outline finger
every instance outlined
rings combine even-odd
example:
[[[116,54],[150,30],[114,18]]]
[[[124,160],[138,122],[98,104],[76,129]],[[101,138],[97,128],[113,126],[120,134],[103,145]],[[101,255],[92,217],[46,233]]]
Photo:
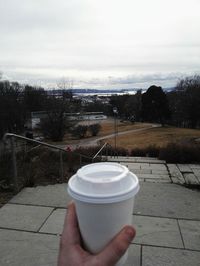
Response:
[[[126,251],[128,248],[136,233],[135,229],[131,226],[125,226],[105,248],[102,252],[97,255],[100,262],[101,260],[102,264],[103,265],[115,265],[116,263]]]
[[[65,214],[65,216],[63,228],[63,232],[66,231],[68,222],[67,219],[68,221],[68,213],[71,205],[74,204],[73,201],[70,201],[70,202],[67,207]]]
[[[66,212],[65,220],[64,225],[62,236],[63,239],[69,244],[80,244],[80,236],[78,223],[76,214],[75,205],[74,203],[70,203]]]

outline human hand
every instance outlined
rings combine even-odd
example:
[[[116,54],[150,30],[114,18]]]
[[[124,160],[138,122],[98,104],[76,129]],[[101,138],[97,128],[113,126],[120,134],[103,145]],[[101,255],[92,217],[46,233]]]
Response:
[[[84,250],[81,245],[81,241],[74,203],[72,203],[68,206],[68,210],[65,219],[63,231],[60,242],[60,246],[58,260],[58,266],[114,266],[121,257],[123,256],[130,244],[135,235],[135,229],[131,226],[125,226],[108,244],[100,253],[94,255]]]

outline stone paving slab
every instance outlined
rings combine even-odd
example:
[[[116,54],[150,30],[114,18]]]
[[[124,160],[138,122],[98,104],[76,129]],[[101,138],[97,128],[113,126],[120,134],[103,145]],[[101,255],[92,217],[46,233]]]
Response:
[[[144,182],[140,182],[140,191],[136,197],[134,211],[135,214],[154,216],[161,217],[178,218],[194,220],[200,220],[200,200],[199,191],[195,191],[175,184],[156,183]]]
[[[150,168],[154,170],[163,170],[167,171],[166,165],[164,164],[154,164],[150,163]]]
[[[200,164],[191,164],[189,165],[191,169],[199,169],[200,171]]]
[[[156,158],[148,157],[130,157],[126,156],[128,157],[123,156],[113,157],[109,156],[107,157],[108,161],[119,162],[123,162],[140,163],[159,163],[157,164],[161,163],[161,164],[166,162],[164,160],[160,160]]]
[[[0,265],[5,266],[37,266],[35,265],[43,266],[52,266],[57,264],[57,260],[59,244],[59,237],[53,235],[49,235],[34,233],[11,230],[5,230],[0,229]]]
[[[183,173],[183,174],[186,184],[195,185],[199,184],[199,182],[196,176],[192,173]]]
[[[134,163],[122,162],[121,164],[125,166],[130,169],[130,168],[133,169],[139,169],[137,170],[141,169],[141,163]]]
[[[5,266],[34,266],[36,265],[53,266],[57,264],[57,260],[59,245],[59,237],[52,235],[24,232],[9,230],[0,230],[0,265]],[[140,266],[141,250],[141,246],[132,244],[129,248],[129,254],[128,259],[124,266]]]
[[[141,189],[136,198],[134,210],[134,224],[137,230],[137,234],[133,244],[129,247],[129,258],[125,266],[188,266],[195,266],[199,265],[200,257],[200,202],[199,191],[195,191],[176,184],[160,183],[161,182],[167,182],[185,180],[184,176],[189,174],[190,177],[198,179],[200,172],[200,165],[194,164],[183,165],[167,164],[154,158],[135,158],[132,164],[132,157],[123,159],[122,163],[139,176]],[[17,195],[7,204],[0,209],[0,265],[23,266],[44,265],[56,265],[59,242],[59,236],[62,232],[67,203],[71,200],[67,193],[67,184],[60,184],[56,185],[42,186],[34,188],[26,188]]]
[[[138,216],[134,215],[133,218],[133,223],[136,228],[137,234],[134,243],[141,244],[148,244],[162,246],[181,247],[182,249],[183,245],[178,226],[177,221],[173,219],[161,218],[154,217]],[[57,235],[62,233],[63,226],[65,214],[65,210],[61,209],[56,209],[52,214],[45,223],[41,229],[40,232],[52,234],[57,234]]]
[[[162,178],[164,179],[156,178],[145,178],[144,181],[145,182],[161,183],[171,183],[171,180],[168,178]]]
[[[160,160],[155,158],[146,158],[142,157],[137,159],[136,158],[135,162],[146,163],[153,163],[151,164],[155,163],[162,164],[166,162],[164,160]]]
[[[152,169],[150,167],[150,163],[142,163],[141,165],[141,169]]]
[[[179,223],[182,234],[185,247],[187,249],[197,250],[200,251],[200,221],[194,221],[180,220],[178,221]]]
[[[154,171],[163,171],[168,173],[167,169],[165,165],[166,164],[159,164],[155,163],[155,164],[148,163],[145,163],[141,164],[141,169],[148,169]]]
[[[171,181],[169,177],[169,175],[162,175],[156,174],[158,175],[154,174],[137,174],[138,177],[150,179],[166,179],[170,181]]]
[[[189,219],[200,220],[200,199],[198,191],[194,191],[184,187],[174,184],[156,183],[144,182],[140,182],[140,190],[136,198],[135,204],[134,213],[138,214],[162,217]],[[57,207],[66,207],[66,203],[70,201],[70,197],[66,194],[66,184],[60,184],[58,187],[56,184],[55,192],[52,192],[54,186],[40,187],[40,193],[35,189],[27,191],[27,189],[22,190],[18,195],[13,198],[10,202],[13,202],[22,204],[31,203],[37,205],[43,205]],[[42,197],[45,195],[45,198]]]
[[[145,179],[140,177],[138,177],[140,183],[141,182],[145,182]]]
[[[169,176],[172,183],[184,185],[200,185],[200,165],[198,164],[166,164],[166,162],[165,161],[157,160],[154,158],[137,158],[141,160],[140,161],[136,162],[134,158],[128,157],[117,157],[119,158],[115,158],[115,161],[127,166],[129,169],[131,171],[137,175],[144,174],[167,175]],[[147,181],[148,183],[149,179],[145,180],[141,177],[140,179],[143,181]],[[185,178],[185,177],[185,176],[189,178]]]
[[[200,169],[193,169],[194,176],[195,175],[198,179],[200,183]]]
[[[167,164],[168,169],[173,183],[182,184],[186,183],[185,182],[185,180],[182,174],[176,164]]]
[[[190,165],[186,164],[177,164],[178,167],[181,172],[192,172],[192,168],[191,170]]]
[[[166,164],[169,170],[170,169],[175,170],[180,172],[180,171],[176,164],[172,164],[168,163],[169,164]]]
[[[0,227],[3,228],[8,228],[24,230],[29,231],[37,231],[45,221],[51,213],[53,210],[53,208],[46,207],[32,206],[9,204],[5,204],[0,210]]]
[[[185,183],[186,182],[182,182],[179,178],[175,177],[171,177],[172,183],[176,184],[180,184],[181,185]]]
[[[130,168],[132,169],[129,168],[129,170],[133,172],[133,173],[137,175],[138,174],[151,174],[152,172],[152,170],[150,169],[134,169]]]
[[[63,224],[64,226],[64,220],[66,212],[66,210],[64,209],[56,209],[49,217],[45,223],[40,230],[40,232],[54,234],[62,234]]]
[[[168,164],[168,168],[173,182],[176,183],[184,184],[189,185],[200,185],[200,170],[199,165],[185,164],[177,164],[177,166],[172,164]]]
[[[138,245],[131,244],[128,250],[128,257],[127,262],[123,265],[126,266],[141,266],[141,261],[140,263],[141,257],[141,247],[142,246]]]
[[[71,201],[71,199],[67,192],[67,184],[55,184],[57,185],[40,186],[32,188],[26,188],[24,189],[14,197],[10,200],[11,203],[26,204],[42,206],[57,207],[61,207],[66,208],[67,204]]]
[[[142,250],[142,266],[199,266],[200,258],[200,252],[194,251],[190,251],[178,249],[174,249],[157,247],[144,246]]]
[[[166,170],[158,170],[154,169],[156,170],[152,169],[151,172],[151,174],[166,175],[170,176],[169,175],[169,172]]]
[[[200,175],[195,173],[194,173],[197,179],[199,184],[200,184]],[[199,173],[200,173],[200,172],[199,171]]]
[[[133,221],[133,223],[136,228],[136,232],[137,232],[136,236],[134,240],[134,243],[151,245],[158,246],[174,247],[179,248],[183,248],[183,244],[177,221],[177,220],[173,219],[163,218],[154,217],[140,216],[134,216]]]

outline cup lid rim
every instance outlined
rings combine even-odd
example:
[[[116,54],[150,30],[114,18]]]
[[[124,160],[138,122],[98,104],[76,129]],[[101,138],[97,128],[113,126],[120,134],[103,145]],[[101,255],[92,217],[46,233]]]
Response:
[[[94,167],[95,168],[101,166],[113,166],[123,171],[115,177],[112,177],[112,181],[111,179],[103,179],[103,182],[107,183],[110,182],[116,181],[121,179],[127,175],[129,171],[124,165],[119,164],[111,162],[97,162],[99,163],[94,163],[87,165],[86,165],[82,167],[77,171],[76,176],[80,178],[85,181],[87,181],[93,183],[102,183],[102,179],[94,179],[90,177],[88,177],[86,173],[83,173],[87,171],[87,169],[93,170],[95,170],[90,168]],[[101,169],[102,172],[104,172],[104,169]]]
[[[90,178],[86,179],[79,173],[82,171],[77,171],[77,173],[71,177],[68,183],[68,192],[71,196],[71,197],[75,199],[83,202],[94,203],[109,203],[121,201],[135,196],[140,188],[138,179],[136,175],[128,170],[128,168],[120,164],[116,163],[110,163],[99,163],[87,165],[82,168],[86,170],[86,166],[91,168],[91,165],[108,165],[117,167],[123,169],[122,173],[117,176],[119,178],[106,182],[108,183],[104,182],[102,187],[99,188],[99,184],[101,186],[101,184]],[[94,191],[89,191],[80,189],[77,185],[83,185],[82,182],[89,188],[90,184],[92,187],[94,184],[98,188]],[[105,193],[100,189],[103,189],[105,185],[110,182],[110,186],[113,185],[114,189],[109,190]],[[125,180],[127,182],[121,191],[120,186]],[[126,174],[123,174],[123,170],[124,172]]]

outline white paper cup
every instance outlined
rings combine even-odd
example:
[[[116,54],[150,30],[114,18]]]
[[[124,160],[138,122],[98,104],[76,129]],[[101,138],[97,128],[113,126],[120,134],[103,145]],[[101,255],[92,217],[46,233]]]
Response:
[[[125,167],[117,163],[96,163],[85,166],[78,170],[76,174],[70,178],[68,185],[68,191],[75,202],[77,215],[82,238],[86,249],[92,253],[95,254],[101,251],[113,238],[125,225],[132,225],[132,214],[134,202],[134,197],[139,190],[139,185],[138,178]],[[127,258],[127,252],[116,265],[123,265]]]

